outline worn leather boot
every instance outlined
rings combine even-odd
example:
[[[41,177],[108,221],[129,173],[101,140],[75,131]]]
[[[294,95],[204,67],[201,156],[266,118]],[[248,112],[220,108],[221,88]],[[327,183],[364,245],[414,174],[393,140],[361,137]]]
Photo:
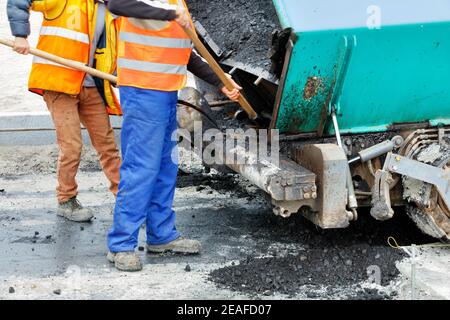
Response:
[[[161,245],[153,245],[147,244],[147,251],[151,253],[160,253],[171,252],[181,254],[199,254],[201,250],[201,243],[196,240],[190,240],[181,237],[167,244]]]
[[[74,197],[69,200],[63,203],[59,203],[57,211],[57,215],[65,218],[71,221],[78,222],[87,222],[91,221],[93,217],[93,213],[88,209],[83,207],[79,201]]]
[[[121,271],[132,272],[140,271],[143,269],[142,264],[138,255],[134,252],[123,252],[115,253],[109,252],[107,257],[109,262],[114,263],[116,268]]]

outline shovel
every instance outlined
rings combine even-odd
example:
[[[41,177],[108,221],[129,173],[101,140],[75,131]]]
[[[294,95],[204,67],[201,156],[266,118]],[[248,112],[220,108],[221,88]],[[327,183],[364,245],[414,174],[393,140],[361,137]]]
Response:
[[[117,83],[117,77],[107,73],[98,70],[85,65],[85,64],[75,61],[63,58],[35,48],[30,48],[30,54],[47,60],[69,68],[85,72],[95,77],[103,79],[115,84]],[[10,40],[0,38],[0,44],[13,48],[14,46],[14,42]]]

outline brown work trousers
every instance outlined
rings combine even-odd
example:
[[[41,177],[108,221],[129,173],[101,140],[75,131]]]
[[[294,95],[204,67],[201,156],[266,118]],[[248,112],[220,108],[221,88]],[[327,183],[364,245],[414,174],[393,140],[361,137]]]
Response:
[[[57,195],[59,203],[65,202],[78,194],[78,186],[76,181],[76,177],[81,158],[82,145],[81,128],[80,122],[88,131],[92,143],[99,156],[100,163],[106,176],[110,182],[110,190],[116,196],[120,177],[120,168],[121,162],[119,152],[115,142],[114,133],[102,98],[96,88],[87,88],[83,87],[79,95],[74,96],[58,92],[46,91],[44,94],[44,99],[51,114],[56,130],[57,141],[59,146],[59,156],[57,170],[58,184],[57,191]]]

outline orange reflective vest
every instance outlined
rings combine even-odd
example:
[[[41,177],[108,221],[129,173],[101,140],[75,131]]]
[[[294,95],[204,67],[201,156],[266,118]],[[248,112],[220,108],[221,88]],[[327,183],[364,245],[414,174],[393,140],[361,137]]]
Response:
[[[60,15],[53,19],[45,19],[45,11],[37,48],[57,56],[87,64],[89,63],[90,47],[95,25],[98,6],[91,0],[66,0],[66,6]],[[65,93],[71,95],[79,94],[83,85],[86,73],[68,68],[38,57],[34,57],[28,86],[30,91],[42,95],[45,90]],[[96,69],[112,74],[116,68],[117,30],[116,21],[107,10],[105,22],[105,37],[106,41],[105,48],[98,48],[94,58]],[[108,112],[113,115],[121,115],[120,105],[109,82],[105,81],[96,81],[100,93],[105,102]]]
[[[187,77],[187,67],[192,51],[192,43],[190,39],[178,23],[174,21],[143,20],[131,18],[122,18],[120,30],[118,50],[118,82],[119,86],[129,86],[147,89],[166,91],[176,91],[181,89],[186,85]],[[184,0],[164,0],[161,1],[174,6],[183,6],[188,10]],[[191,25],[194,30],[193,24],[191,19]]]

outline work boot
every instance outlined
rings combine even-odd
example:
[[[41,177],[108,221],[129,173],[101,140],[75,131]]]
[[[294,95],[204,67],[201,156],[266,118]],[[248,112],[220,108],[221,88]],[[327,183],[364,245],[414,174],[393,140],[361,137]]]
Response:
[[[167,244],[161,245],[153,245],[147,244],[147,251],[151,253],[160,253],[171,252],[181,254],[199,254],[201,249],[201,243],[196,240],[190,240],[181,237]]]
[[[123,252],[115,253],[109,252],[107,256],[109,262],[114,263],[116,268],[121,271],[132,272],[140,271],[143,269],[142,264],[138,255],[134,252]]]
[[[57,215],[65,218],[71,221],[78,222],[87,222],[91,221],[93,217],[93,213],[88,209],[83,207],[76,197],[74,197],[69,200],[63,203],[59,203],[57,211]]]

